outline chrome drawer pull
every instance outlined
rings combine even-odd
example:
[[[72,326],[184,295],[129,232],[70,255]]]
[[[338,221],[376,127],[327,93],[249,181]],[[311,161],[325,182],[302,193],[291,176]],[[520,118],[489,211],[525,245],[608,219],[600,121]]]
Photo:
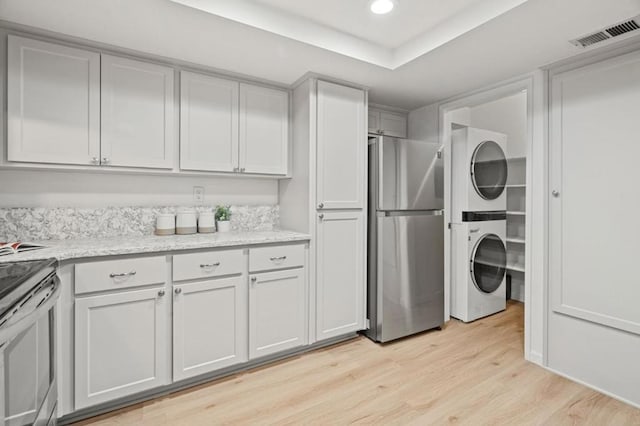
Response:
[[[200,267],[203,268],[210,268],[220,266],[220,262],[214,262],[216,263],[208,264],[200,264]]]
[[[270,260],[275,262],[278,261],[282,261],[286,259],[287,258],[286,254],[285,256],[275,257],[271,257]]]
[[[131,272],[123,273],[112,273],[109,275],[111,279],[112,278],[123,277],[127,277],[136,275],[136,271],[129,271]]]

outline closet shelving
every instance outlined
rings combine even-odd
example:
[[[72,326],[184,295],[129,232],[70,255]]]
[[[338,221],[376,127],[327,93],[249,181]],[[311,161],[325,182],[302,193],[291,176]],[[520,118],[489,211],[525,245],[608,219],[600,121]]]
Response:
[[[507,236],[506,240],[507,248],[507,274],[510,275],[512,292],[511,295],[512,299],[524,301],[524,285],[525,265],[524,265],[526,241],[525,234],[526,212],[526,185],[525,181],[526,161],[525,157],[508,158],[508,170],[509,176],[507,184]]]

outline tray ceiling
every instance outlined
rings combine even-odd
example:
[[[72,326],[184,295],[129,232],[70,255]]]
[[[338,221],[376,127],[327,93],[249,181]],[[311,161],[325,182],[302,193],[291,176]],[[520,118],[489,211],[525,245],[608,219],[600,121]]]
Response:
[[[389,69],[395,69],[490,21],[527,1],[522,0],[395,0],[396,6],[388,15],[374,15],[369,10],[370,0],[170,0],[177,3],[247,25]]]

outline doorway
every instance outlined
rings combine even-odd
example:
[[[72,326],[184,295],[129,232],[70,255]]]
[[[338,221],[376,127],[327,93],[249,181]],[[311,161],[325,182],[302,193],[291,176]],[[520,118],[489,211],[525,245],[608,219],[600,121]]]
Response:
[[[505,151],[507,159],[508,175],[506,189],[506,237],[504,241],[507,253],[506,270],[508,298],[524,304],[524,353],[526,359],[542,365],[544,319],[542,286],[533,289],[530,269],[532,253],[544,244],[544,240],[531,236],[532,220],[532,174],[534,170],[532,159],[534,137],[543,138],[542,132],[533,132],[544,125],[540,121],[541,113],[534,119],[534,108],[542,107],[544,78],[541,72],[495,86],[467,94],[439,105],[439,136],[445,152],[445,170],[452,170],[452,134],[454,129],[465,126],[483,129],[506,134],[508,141]],[[454,254],[453,234],[449,225],[445,237],[445,305],[450,309],[453,279],[454,256],[461,256],[460,252]],[[445,211],[450,215],[452,211],[452,176],[448,172],[445,177]],[[454,220],[449,215],[447,220],[450,225]]]

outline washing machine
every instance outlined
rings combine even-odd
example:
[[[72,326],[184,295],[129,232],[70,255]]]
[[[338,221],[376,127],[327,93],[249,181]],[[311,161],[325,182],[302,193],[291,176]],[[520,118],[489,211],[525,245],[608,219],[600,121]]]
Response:
[[[505,240],[506,236],[506,212],[465,212],[463,216],[463,222],[454,227],[454,250],[458,251],[454,255],[456,264],[452,274],[451,316],[463,321],[468,322],[497,313],[506,309],[506,279],[507,257]]]
[[[454,214],[453,221],[459,224],[463,211],[506,211],[506,188],[508,173],[508,165],[506,156],[507,136],[503,134],[486,130],[468,127],[461,127],[452,131],[452,210]]]

